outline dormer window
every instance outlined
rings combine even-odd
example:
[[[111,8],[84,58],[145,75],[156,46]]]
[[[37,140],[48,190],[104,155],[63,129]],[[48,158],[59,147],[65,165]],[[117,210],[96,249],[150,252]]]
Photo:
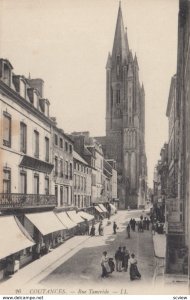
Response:
[[[4,66],[4,70],[3,79],[6,84],[10,86],[10,69],[5,63]]]
[[[37,92],[38,91],[34,90],[33,103],[35,108],[39,108],[38,97]]]
[[[8,60],[1,59],[0,62],[0,78],[3,82],[9,86],[11,86],[11,75],[13,67],[12,66]]]
[[[25,83],[21,78],[20,83],[20,96],[24,98],[25,100],[26,96],[26,84]]]

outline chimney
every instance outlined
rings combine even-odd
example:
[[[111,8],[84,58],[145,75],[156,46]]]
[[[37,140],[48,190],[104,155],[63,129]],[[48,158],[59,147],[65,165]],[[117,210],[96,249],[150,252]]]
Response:
[[[39,93],[41,98],[43,98],[43,94],[44,82],[42,79],[38,78],[34,79],[28,79],[30,86],[37,90]]]

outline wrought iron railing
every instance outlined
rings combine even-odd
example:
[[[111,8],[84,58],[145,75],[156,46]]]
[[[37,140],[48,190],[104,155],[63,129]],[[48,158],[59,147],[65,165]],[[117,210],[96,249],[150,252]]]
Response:
[[[0,209],[15,208],[15,209],[18,208],[37,207],[42,207],[55,206],[58,204],[57,203],[55,195],[46,195],[30,194],[4,193],[0,193]]]

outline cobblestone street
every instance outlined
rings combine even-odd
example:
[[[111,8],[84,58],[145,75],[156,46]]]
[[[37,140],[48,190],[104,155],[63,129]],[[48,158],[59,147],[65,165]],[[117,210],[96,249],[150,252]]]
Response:
[[[142,211],[134,211],[128,212],[120,211],[115,218],[119,228],[116,236],[113,234],[112,225],[105,225],[104,236],[98,236],[90,238],[84,242],[83,247],[73,256],[57,268],[49,275],[40,282],[41,285],[48,288],[57,286],[68,289],[66,288],[70,287],[71,291],[73,286],[79,289],[86,286],[89,288],[105,288],[109,285],[109,290],[113,282],[113,292],[118,287],[119,289],[127,289],[127,293],[137,289],[146,289],[146,285],[152,285],[152,282],[154,270],[154,257],[152,236],[150,231],[138,232],[132,232],[130,240],[126,238],[126,224],[131,217],[139,217]],[[108,279],[101,279],[101,272],[100,259],[104,250],[108,252],[108,256],[114,257],[115,251],[120,246],[126,246],[129,251],[135,253],[136,257],[137,257],[139,270],[142,276],[141,281],[137,281],[131,282],[129,276],[129,272],[114,272]]]

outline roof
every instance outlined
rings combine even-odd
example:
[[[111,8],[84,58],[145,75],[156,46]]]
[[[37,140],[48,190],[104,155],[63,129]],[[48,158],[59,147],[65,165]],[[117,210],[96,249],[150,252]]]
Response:
[[[73,151],[73,158],[78,161],[86,165],[88,165],[88,163],[75,151]]]
[[[112,54],[112,58],[115,58],[118,54],[122,56],[121,57],[122,61],[126,61],[127,59],[129,49],[127,49],[128,45],[128,43],[126,40],[126,36],[123,21],[121,6],[119,6],[117,20],[115,32],[113,47]]]

